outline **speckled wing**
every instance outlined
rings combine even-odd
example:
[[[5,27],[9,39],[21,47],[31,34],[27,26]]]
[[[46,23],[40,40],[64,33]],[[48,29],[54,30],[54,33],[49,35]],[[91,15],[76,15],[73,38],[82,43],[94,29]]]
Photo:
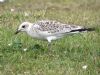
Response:
[[[61,23],[56,21],[42,20],[43,21],[39,21],[35,23],[34,27],[37,32],[43,35],[43,34],[47,35],[51,35],[60,34],[70,33],[71,30],[79,29],[83,27],[74,25],[63,24]]]

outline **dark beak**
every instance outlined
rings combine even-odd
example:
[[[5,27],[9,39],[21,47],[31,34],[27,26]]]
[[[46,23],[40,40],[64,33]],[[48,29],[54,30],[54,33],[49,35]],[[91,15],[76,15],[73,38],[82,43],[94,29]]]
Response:
[[[18,30],[14,33],[17,34],[21,31],[17,29]]]

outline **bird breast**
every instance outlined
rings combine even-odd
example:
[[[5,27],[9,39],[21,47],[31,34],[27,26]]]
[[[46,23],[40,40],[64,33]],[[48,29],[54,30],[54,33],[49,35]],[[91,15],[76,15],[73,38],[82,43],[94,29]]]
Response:
[[[28,35],[34,38],[38,39],[42,39],[42,40],[46,39],[46,38],[38,34],[37,32],[29,30],[27,33]]]

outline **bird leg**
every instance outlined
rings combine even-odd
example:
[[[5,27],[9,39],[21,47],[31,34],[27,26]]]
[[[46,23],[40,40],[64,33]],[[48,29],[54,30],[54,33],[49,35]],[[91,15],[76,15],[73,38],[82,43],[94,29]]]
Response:
[[[51,42],[52,38],[50,37],[47,38],[48,44],[48,49],[50,52],[51,46]]]
[[[48,49],[50,52],[51,48],[51,43],[49,41],[48,45]]]

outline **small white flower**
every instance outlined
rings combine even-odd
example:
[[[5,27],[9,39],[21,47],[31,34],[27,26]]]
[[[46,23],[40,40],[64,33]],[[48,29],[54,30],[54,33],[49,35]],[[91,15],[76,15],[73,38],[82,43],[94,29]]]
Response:
[[[29,13],[25,12],[24,13],[25,16],[29,16]]]
[[[12,12],[16,10],[12,8],[11,11]]]
[[[30,74],[30,72],[26,71],[28,72],[23,72],[26,74]]]
[[[27,51],[27,48],[24,48],[23,51]]]
[[[68,51],[64,51],[65,55],[67,52]]]
[[[0,0],[1,3],[5,1],[6,0]]]
[[[9,43],[8,46],[11,46],[12,44],[13,43]]]
[[[87,69],[87,65],[85,65],[81,67],[85,70]]]

